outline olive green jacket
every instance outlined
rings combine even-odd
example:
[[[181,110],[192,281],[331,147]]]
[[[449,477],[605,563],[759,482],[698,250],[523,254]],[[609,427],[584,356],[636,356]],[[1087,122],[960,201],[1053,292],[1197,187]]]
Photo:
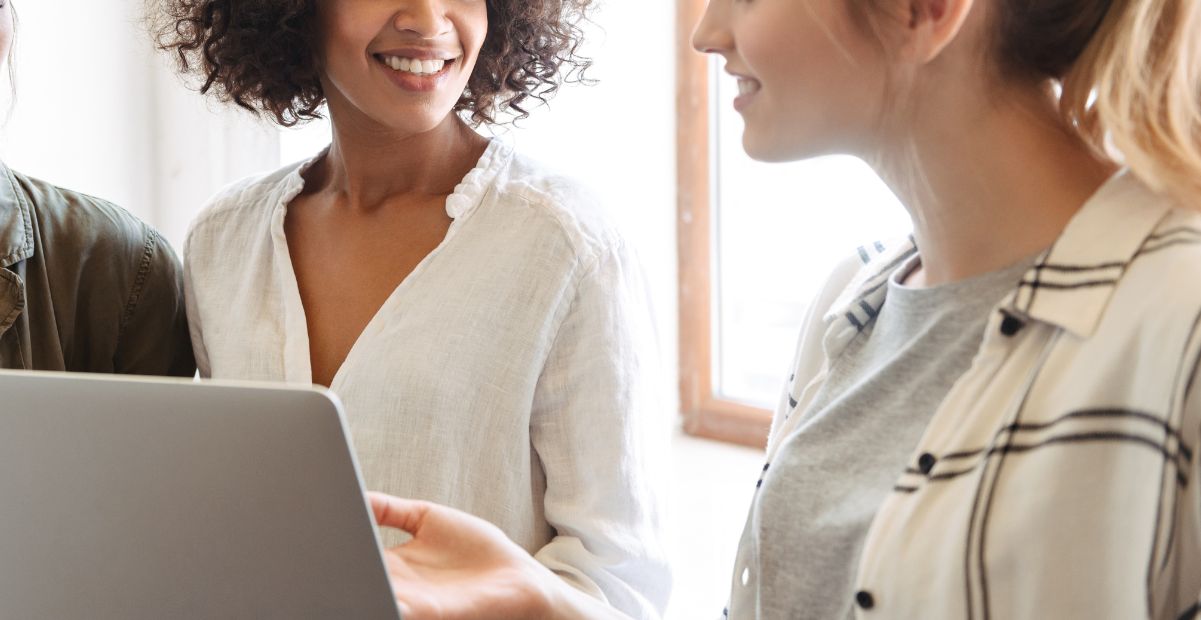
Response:
[[[157,232],[121,208],[94,198],[64,190],[15,172],[0,164],[0,368],[108,373],[191,376],[196,371],[186,322],[181,273],[178,259],[167,242]]]

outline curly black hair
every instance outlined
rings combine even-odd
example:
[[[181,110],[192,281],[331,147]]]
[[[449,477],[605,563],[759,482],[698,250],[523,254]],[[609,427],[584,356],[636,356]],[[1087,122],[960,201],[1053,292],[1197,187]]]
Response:
[[[199,90],[269,118],[286,127],[321,117],[320,107],[326,102],[313,50],[318,39],[316,0],[148,0],[151,26],[159,49],[174,54],[179,73],[201,77]],[[591,81],[584,76],[592,60],[579,54],[582,36],[580,26],[594,0],[487,0],[489,27],[477,64],[455,109],[475,124],[497,123],[499,114],[508,114],[513,120],[526,119],[529,99],[545,102],[563,83]]]

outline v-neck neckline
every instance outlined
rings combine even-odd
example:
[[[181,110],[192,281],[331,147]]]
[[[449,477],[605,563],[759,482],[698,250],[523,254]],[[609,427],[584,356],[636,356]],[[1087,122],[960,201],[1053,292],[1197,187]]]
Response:
[[[501,167],[511,159],[512,147],[494,138],[489,143],[482,156],[446,199],[446,212],[453,220],[445,236],[390,293],[358,335],[327,386],[335,392],[359,350],[382,329],[394,306],[400,304],[406,292],[453,240],[464,223],[473,215],[488,193]],[[271,232],[275,260],[280,273],[284,306],[283,326],[284,346],[284,380],[289,383],[313,384],[311,349],[307,318],[285,231],[285,221],[289,205],[304,188],[303,173],[327,151],[323,151],[311,159],[299,165],[284,180],[273,205]]]

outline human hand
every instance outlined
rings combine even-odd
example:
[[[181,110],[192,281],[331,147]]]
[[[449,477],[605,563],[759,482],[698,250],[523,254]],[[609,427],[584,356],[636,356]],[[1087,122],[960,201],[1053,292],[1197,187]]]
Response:
[[[404,620],[528,620],[553,617],[555,590],[566,587],[557,577],[509,539],[494,525],[462,512],[427,502],[402,499],[377,493],[368,493],[376,520],[380,526],[398,528],[413,535],[411,542],[385,551],[385,560],[391,583]]]

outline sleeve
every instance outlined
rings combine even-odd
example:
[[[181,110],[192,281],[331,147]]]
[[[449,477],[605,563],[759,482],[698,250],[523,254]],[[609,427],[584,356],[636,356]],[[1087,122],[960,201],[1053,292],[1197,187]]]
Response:
[[[630,252],[621,245],[602,254],[578,281],[573,300],[561,324],[536,389],[531,420],[531,438],[546,476],[545,516],[557,535],[534,557],[572,585],[635,618],[658,618],[666,606],[671,587],[671,574],[661,536],[663,514],[661,499],[663,464],[669,448],[669,418],[661,403],[657,348],[646,288],[640,267]]]
[[[145,227],[145,243],[138,263],[133,285],[122,316],[114,361],[114,371],[125,374],[191,377],[196,369],[189,336],[184,304],[182,273],[179,260],[167,241],[151,228]]]
[[[197,301],[195,283],[195,274],[191,259],[194,254],[193,236],[195,228],[189,234],[184,246],[184,268],[183,272],[184,294],[188,328],[191,344],[200,378],[206,379],[211,378],[211,367],[207,351],[202,337],[203,333]]]

